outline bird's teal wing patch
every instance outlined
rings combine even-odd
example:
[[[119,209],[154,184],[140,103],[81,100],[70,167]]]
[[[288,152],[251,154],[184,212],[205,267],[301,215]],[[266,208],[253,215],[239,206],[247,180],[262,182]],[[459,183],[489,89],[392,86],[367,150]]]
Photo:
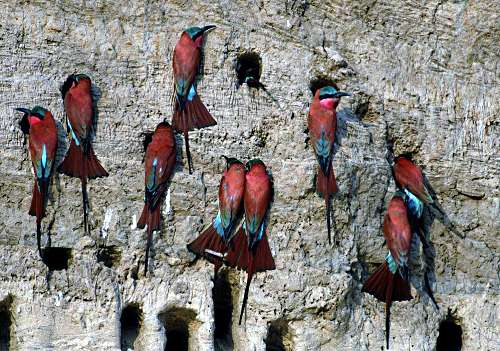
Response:
[[[398,265],[397,264],[393,258],[390,252],[389,251],[385,258],[388,265],[389,269],[393,275],[394,274],[396,273],[398,269]]]
[[[148,190],[151,191],[152,191],[155,189],[156,185],[157,162],[157,158],[155,158],[153,162],[152,168],[148,176],[146,185]]]
[[[420,200],[414,195],[409,191],[406,189],[404,189],[406,203],[411,214],[418,218],[422,216],[424,205],[422,201]]]
[[[329,142],[326,138],[326,134],[324,130],[322,130],[320,138],[316,141],[315,146],[316,144],[316,155],[320,157],[326,159],[329,157],[331,149],[331,142]]]
[[[80,144],[80,143],[75,133],[74,132],[74,131],[68,118],[67,123],[67,124],[71,132],[72,137],[75,141],[76,145],[79,146]]]
[[[213,225],[216,230],[217,234],[221,237],[224,238],[224,226],[223,228],[221,217],[220,212],[219,212],[213,222]]]
[[[196,94],[196,90],[194,84],[192,84],[189,91],[187,98],[191,102]]]

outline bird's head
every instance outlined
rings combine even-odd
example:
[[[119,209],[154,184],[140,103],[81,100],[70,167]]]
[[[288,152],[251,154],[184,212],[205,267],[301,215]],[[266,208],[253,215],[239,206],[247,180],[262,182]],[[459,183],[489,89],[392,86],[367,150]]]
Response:
[[[228,169],[234,164],[239,164],[243,165],[243,163],[237,159],[236,158],[228,157],[227,157],[224,155],[221,157],[224,158],[226,162],[226,169]]]
[[[88,75],[84,74],[72,74],[68,76],[66,80],[63,84],[60,89],[62,96],[63,100],[65,97],[67,92],[72,89],[76,87],[79,83],[84,81],[90,83],[90,78]]]
[[[254,169],[258,167],[264,169],[265,171],[265,164],[259,159],[252,159],[248,161],[245,166],[247,172]]]
[[[36,124],[41,122],[45,117],[45,115],[48,111],[44,108],[36,105],[33,109],[21,108],[16,108],[17,111],[23,112],[23,116],[19,123],[21,129],[24,134],[29,134],[30,127]]]
[[[189,36],[192,41],[196,43],[199,48],[202,44],[203,42],[203,37],[204,33],[216,27],[215,25],[207,25],[209,26],[199,27],[191,27],[187,28],[184,32],[185,33]]]
[[[342,96],[350,96],[350,93],[338,91],[335,87],[331,86],[326,86],[320,89],[316,93],[319,97],[320,103],[324,108],[331,109],[335,109],[338,105]]]

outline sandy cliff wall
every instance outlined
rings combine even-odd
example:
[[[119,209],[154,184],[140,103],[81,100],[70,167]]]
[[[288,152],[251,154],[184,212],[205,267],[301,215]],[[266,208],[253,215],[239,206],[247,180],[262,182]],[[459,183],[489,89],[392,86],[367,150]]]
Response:
[[[392,307],[392,350],[434,350],[440,324],[449,314],[463,332],[463,350],[491,350],[500,349],[498,313],[499,222],[498,98],[499,6],[497,1],[223,1],[53,1],[5,1],[0,8],[0,154],[0,324],[10,321],[8,341],[12,350],[119,350],[121,334],[135,343],[135,350],[181,349],[174,341],[188,338],[189,350],[210,350],[231,343],[241,350],[317,350],[382,350],[384,343],[384,305],[360,293],[362,283],[385,255],[380,225],[394,186],[386,156],[388,144],[392,144],[396,154],[410,153],[423,168],[447,214],[467,239],[460,240],[436,220],[429,222],[435,256],[435,293],[442,310],[436,311],[425,295]],[[91,236],[84,236],[79,181],[63,176],[56,177],[44,229],[52,234],[52,246],[67,248],[50,253],[59,269],[49,273],[36,254],[35,221],[28,215],[33,175],[12,108],[40,104],[51,110],[58,121],[64,122],[59,87],[69,73],[84,72],[91,76],[100,93],[98,130],[94,148],[111,176],[90,183]],[[256,276],[251,291],[245,325],[238,328],[236,317],[225,327],[223,306],[232,300],[234,317],[239,311],[245,274],[230,272],[215,284],[231,291],[212,294],[212,267],[187,252],[185,244],[196,237],[216,213],[216,193],[223,165],[220,155],[263,158],[272,171],[276,190],[269,235],[278,270]],[[206,43],[205,74],[199,93],[219,125],[193,134],[191,144],[196,172],[189,176],[180,159],[165,209],[162,234],[155,235],[151,276],[142,277],[145,232],[134,228],[143,200],[142,132],[153,129],[158,122],[171,116],[171,52],[182,29],[196,24],[216,24]],[[338,143],[334,162],[340,190],[333,203],[338,246],[327,245],[323,202],[314,192],[315,160],[305,132],[311,81],[321,77],[331,78],[354,96],[342,100],[339,109]],[[269,93],[235,87],[235,57],[249,49],[261,55],[262,79]],[[453,338],[458,332],[454,328],[444,336]],[[64,126],[60,125],[60,141],[64,140]],[[415,252],[416,272],[420,262]]]

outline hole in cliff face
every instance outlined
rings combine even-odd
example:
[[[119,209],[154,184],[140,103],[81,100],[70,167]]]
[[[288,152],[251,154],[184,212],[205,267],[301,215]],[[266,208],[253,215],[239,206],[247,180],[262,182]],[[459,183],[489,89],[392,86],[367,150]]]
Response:
[[[189,347],[190,335],[194,328],[195,324],[196,313],[192,310],[184,308],[171,308],[159,315],[159,317],[163,324],[165,329],[167,342],[166,344],[165,351],[188,351]]]
[[[263,86],[260,82],[262,68],[262,61],[260,55],[254,52],[246,52],[239,55],[236,60],[236,64],[237,84],[238,87],[246,83],[250,87],[255,88],[259,88]]]
[[[215,325],[214,338],[214,342],[216,346],[216,350],[233,350],[232,327],[232,315],[233,311],[232,292],[227,270],[219,273],[214,283],[214,286],[212,292],[214,307],[214,321]]]
[[[326,86],[331,86],[338,90],[338,87],[333,80],[329,79],[330,78],[322,77],[320,76],[310,81],[309,87],[311,92],[313,96],[315,95],[317,90],[322,88]]]
[[[135,304],[131,304],[124,308],[121,315],[120,320],[120,343],[122,351],[126,351],[129,349],[134,349],[134,344],[139,334],[142,320],[142,311],[139,306]]]
[[[11,309],[12,307],[12,299],[10,296],[3,300],[0,304],[0,351],[6,351],[10,350],[11,329],[12,325]]]
[[[69,266],[69,264],[71,257],[72,251],[70,248],[56,247],[48,247],[43,250],[43,255],[45,263],[50,271],[67,270]]]
[[[293,349],[292,337],[288,326],[288,322],[283,319],[279,319],[270,323],[269,323],[267,335],[265,340],[266,347],[266,351],[292,351]]]
[[[461,351],[462,347],[462,328],[457,322],[456,318],[452,314],[450,310],[448,310],[448,314],[445,320],[440,323],[439,330],[439,334],[437,340],[436,347],[436,351]]]
[[[98,249],[97,254],[97,261],[104,264],[106,267],[111,268],[115,266],[119,263],[121,257],[121,253],[117,246],[103,246]]]

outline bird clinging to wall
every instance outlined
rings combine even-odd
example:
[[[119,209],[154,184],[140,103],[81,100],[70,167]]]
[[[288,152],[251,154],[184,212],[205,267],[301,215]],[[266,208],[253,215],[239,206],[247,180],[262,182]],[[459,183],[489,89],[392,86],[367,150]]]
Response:
[[[176,147],[174,134],[172,128],[168,122],[165,121],[158,124],[150,141],[146,146],[145,165],[145,194],[143,210],[137,224],[137,228],[144,228],[147,224],[147,239],[145,257],[145,267],[144,274],[147,274],[148,267],[149,249],[151,244],[153,231],[160,229],[161,215],[161,207],[166,191],[168,190],[169,182],[174,170],[176,159]]]
[[[237,225],[240,218],[243,197],[245,186],[245,167],[243,163],[237,159],[225,157],[227,165],[219,186],[219,210],[216,217],[207,229],[206,229],[193,241],[187,246],[190,251],[205,258],[214,264],[214,280],[223,262],[223,256],[227,250],[234,233],[234,230]]]
[[[316,181],[316,191],[324,198],[326,205],[326,214],[328,237],[329,243],[331,243],[331,230],[330,217],[331,197],[338,189],[332,165],[333,149],[337,124],[336,109],[342,96],[349,96],[349,94],[344,92],[338,91],[334,86],[326,86],[317,90],[314,96],[310,109],[308,117],[308,126],[310,141],[314,150],[316,158],[319,164]]]
[[[56,124],[51,112],[40,106],[36,106],[32,109],[20,108],[16,108],[16,110],[25,113],[19,123],[22,131],[25,135],[29,135],[29,148],[35,179],[31,204],[29,212],[30,216],[36,216],[37,234],[37,245],[39,254],[42,260],[44,260],[43,253],[41,247],[41,221],[44,216],[48,198],[49,186],[54,167],[57,148],[57,129]]]
[[[102,177],[107,177],[108,173],[102,166],[94,152],[92,145],[92,140],[94,132],[94,126],[96,122],[96,113],[93,100],[91,93],[91,80],[86,74],[71,74],[66,80],[61,88],[61,92],[65,108],[67,128],[71,138],[70,146],[63,161],[58,168],[58,172],[81,179],[84,219],[84,230],[86,234],[90,233],[88,218],[88,212],[89,206],[87,188],[87,180]]]
[[[269,245],[266,232],[268,216],[273,194],[273,188],[271,178],[263,162],[257,159],[247,161],[246,168],[244,199],[244,223],[235,236],[230,249],[225,259],[229,266],[241,269],[247,271],[247,281],[242,305],[240,313],[239,324],[241,324],[242,319],[246,306],[251,281],[254,274],[258,272],[275,269],[275,263]]]
[[[390,202],[384,219],[383,228],[384,236],[389,252],[385,259],[387,261],[380,265],[378,269],[370,276],[363,286],[362,291],[371,294],[379,300],[386,303],[386,338],[387,350],[389,347],[390,321],[390,309],[393,301],[403,301],[412,299],[409,281],[409,272],[408,261],[412,235],[412,231],[408,219],[407,209],[401,192],[397,192]]]
[[[200,66],[202,57],[202,49],[204,34],[216,26],[211,25],[200,28],[198,27],[191,27],[183,31],[180,38],[175,47],[173,55],[174,93],[175,101],[172,125],[175,130],[183,133],[184,135],[189,172],[192,173],[193,169],[192,160],[189,148],[188,132],[192,130],[204,128],[216,125],[216,122],[202,102],[197,92],[196,77],[200,70]]]

